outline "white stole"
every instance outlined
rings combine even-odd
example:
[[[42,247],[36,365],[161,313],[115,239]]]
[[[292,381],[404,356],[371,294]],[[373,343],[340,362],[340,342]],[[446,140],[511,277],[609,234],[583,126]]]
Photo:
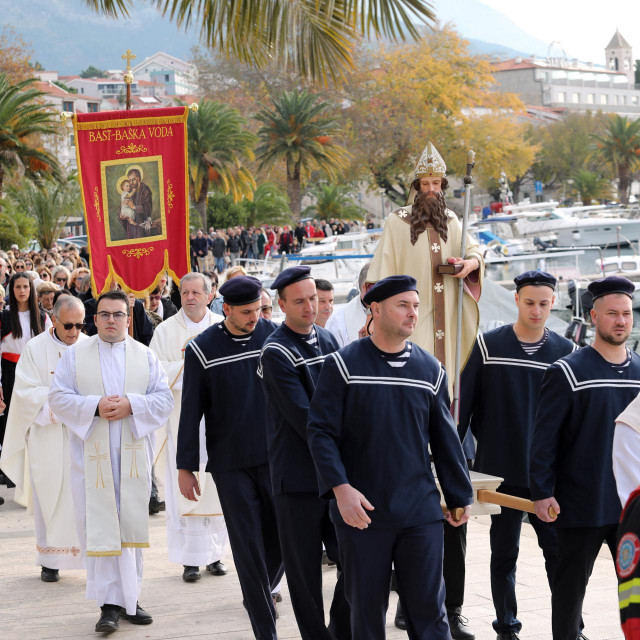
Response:
[[[84,445],[84,456],[86,507],[87,556],[120,556],[122,547],[149,547],[148,522],[148,473],[144,439],[134,441],[129,418],[122,420],[121,438],[120,511],[118,515],[110,455],[109,421],[98,417],[92,430]],[[94,337],[77,344],[75,348],[77,386],[81,395],[105,396],[100,363],[98,337]],[[124,393],[146,394],[149,382],[149,370],[146,349],[133,340],[127,339],[125,354],[125,376]]]

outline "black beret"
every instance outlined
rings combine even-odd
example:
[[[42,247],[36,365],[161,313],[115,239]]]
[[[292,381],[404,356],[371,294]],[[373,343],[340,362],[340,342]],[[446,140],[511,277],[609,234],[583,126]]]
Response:
[[[369,290],[363,298],[363,302],[368,305],[374,302],[380,302],[390,297],[409,291],[417,291],[417,282],[415,278],[407,275],[396,275],[389,276],[375,283]]]
[[[257,278],[250,276],[237,276],[228,280],[220,287],[219,292],[223,297],[225,303],[232,305],[245,305],[255,302],[260,299],[262,283]]]
[[[311,278],[310,271],[312,270],[307,266],[293,266],[295,267],[290,267],[282,271],[277,277],[270,288],[279,291],[294,283],[302,280]]]
[[[635,286],[633,282],[624,277],[618,276],[609,276],[602,279],[592,281],[588,286],[588,290],[592,295],[594,301],[603,296],[611,294],[624,294],[632,298],[635,290]]]
[[[556,279],[552,274],[542,271],[536,270],[532,270],[522,273],[514,278],[514,282],[516,285],[516,291],[518,291],[525,286],[545,286],[549,287],[554,291],[557,283]]]

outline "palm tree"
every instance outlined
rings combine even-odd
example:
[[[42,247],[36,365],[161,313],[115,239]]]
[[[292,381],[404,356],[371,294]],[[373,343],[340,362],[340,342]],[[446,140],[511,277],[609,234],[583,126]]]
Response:
[[[206,228],[206,208],[208,191],[213,188],[232,196],[235,202],[252,197],[256,185],[251,173],[243,164],[243,160],[252,160],[256,137],[245,128],[246,122],[235,109],[219,103],[205,100],[201,102],[197,112],[191,112],[188,117],[188,145],[190,188],[190,195],[194,206],[200,215],[202,228]]]
[[[299,218],[301,206],[301,179],[303,170],[320,169],[330,178],[335,178],[338,170],[345,168],[348,155],[344,149],[333,142],[331,136],[339,133],[340,125],[338,120],[327,114],[330,104],[304,90],[285,91],[273,98],[274,109],[264,108],[254,117],[263,124],[258,133],[261,142],[256,150],[256,157],[260,162],[259,169],[270,168],[277,162],[284,160],[286,164],[287,176],[287,189],[291,210],[295,219]]]
[[[258,186],[253,195],[253,199],[243,201],[242,206],[247,212],[246,226],[256,226],[267,223],[272,224],[290,224],[292,220],[287,197],[283,191],[272,183],[267,182]]]
[[[26,247],[35,229],[35,221],[22,212],[17,210],[11,201],[5,200],[0,203],[2,206],[2,211],[0,211],[0,248],[7,249],[12,244],[16,244],[20,247]]]
[[[622,117],[616,114],[610,118],[604,135],[595,137],[598,157],[612,168],[618,178],[618,191],[619,199],[623,204],[628,204],[632,173],[640,167],[640,120],[629,121],[627,117]]]
[[[424,0],[162,0],[153,2],[163,15],[168,15],[180,27],[188,28],[191,24],[200,24],[202,37],[208,46],[251,66],[262,68],[274,61],[280,68],[289,68],[306,79],[326,81],[327,77],[339,77],[353,65],[353,50],[361,36],[385,37],[394,40],[403,40],[408,36],[417,40],[419,31],[414,22],[419,21],[427,24],[436,18],[430,3]],[[133,0],[85,0],[88,5],[96,11],[115,18],[129,16],[128,11],[134,4]]]
[[[61,178],[61,171],[56,158],[39,145],[39,136],[57,134],[55,114],[37,101],[44,93],[32,88],[35,78],[14,84],[10,83],[4,74],[0,74],[0,194],[2,193],[4,178],[10,172],[17,169],[23,171],[25,177],[39,183],[44,176],[51,175]]]
[[[351,220],[355,219],[360,220],[364,218],[365,210],[354,202],[351,198],[351,193],[349,188],[341,185],[329,184],[318,184],[309,192],[316,200],[315,204],[306,207],[303,212],[303,216],[308,216],[326,220],[331,218]]]
[[[603,199],[610,198],[612,194],[612,186],[610,181],[597,173],[585,169],[581,169],[573,175],[572,191],[580,197],[580,199],[585,206],[590,205],[594,199]]]
[[[73,176],[61,182],[54,182],[50,180],[40,186],[28,182],[21,185],[20,188],[12,187],[8,190],[9,199],[13,202],[16,210],[31,217],[35,223],[35,236],[42,248],[49,248],[59,238],[70,215],[82,211],[82,203],[79,185],[74,176]]]

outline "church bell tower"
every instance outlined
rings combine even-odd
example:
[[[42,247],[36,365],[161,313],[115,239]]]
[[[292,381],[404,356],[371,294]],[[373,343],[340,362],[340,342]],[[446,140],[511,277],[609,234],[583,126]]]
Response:
[[[634,63],[631,46],[620,33],[617,28],[615,33],[611,40],[605,49],[606,67],[611,71],[616,71],[626,73],[629,83],[633,84],[635,76],[634,67]]]

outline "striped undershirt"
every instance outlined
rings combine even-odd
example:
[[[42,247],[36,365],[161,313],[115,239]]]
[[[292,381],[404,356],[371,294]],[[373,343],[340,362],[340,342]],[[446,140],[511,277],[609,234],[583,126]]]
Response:
[[[395,353],[386,353],[376,348],[381,357],[390,367],[397,368],[404,367],[410,357],[412,346],[411,342],[407,342],[405,347],[402,351]]]
[[[318,338],[316,330],[314,326],[310,334],[301,336],[302,340],[315,349],[319,351],[319,345]]]
[[[631,352],[628,348],[626,351],[627,355],[626,360],[622,363],[618,364],[610,363],[613,369],[620,373],[624,373],[626,368],[628,368],[631,362]]]
[[[250,340],[253,334],[253,332],[242,336],[238,336],[231,333],[226,327],[222,321],[218,326],[232,341],[242,346],[246,346]]]
[[[542,347],[546,340],[549,334],[549,329],[545,327],[543,337],[538,341],[532,343],[528,342],[519,341],[520,345],[527,355],[533,355]]]

